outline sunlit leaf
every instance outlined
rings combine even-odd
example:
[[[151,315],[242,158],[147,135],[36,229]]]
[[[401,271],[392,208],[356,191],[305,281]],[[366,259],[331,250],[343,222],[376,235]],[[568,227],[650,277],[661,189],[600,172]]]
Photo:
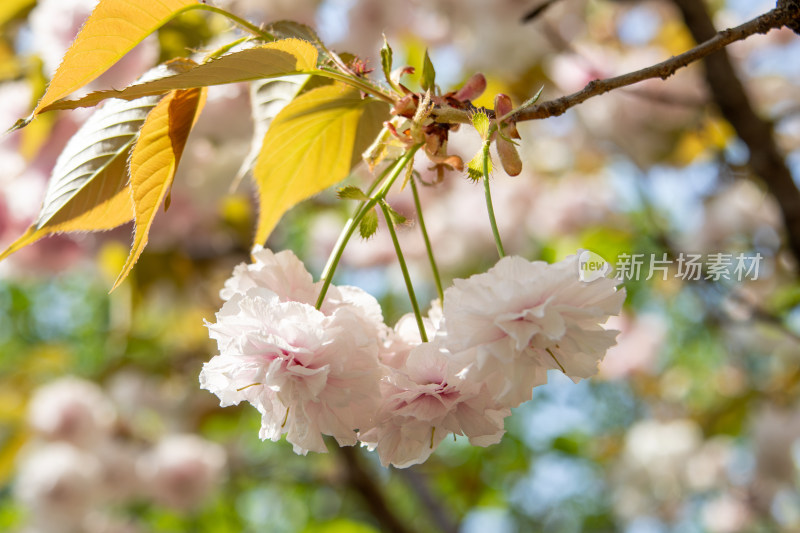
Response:
[[[489,130],[491,123],[490,119],[485,112],[481,111],[477,111],[471,115],[471,120],[474,127],[475,127],[482,139],[487,139]]]
[[[24,10],[31,7],[35,4],[35,0],[4,0],[0,5],[0,28],[20,13]]]
[[[424,56],[422,73],[420,83],[421,86],[424,91],[433,91],[435,87],[435,69],[430,59],[428,51],[426,49]]]
[[[35,109],[34,114],[41,112],[50,104],[66,96],[95,79],[109,68],[146,37],[160,27],[179,11],[197,3],[197,0],[155,0],[144,2],[125,0],[102,0],[94,10],[65,55],[52,80],[45,94]]]
[[[158,208],[169,192],[188,136],[203,104],[205,89],[190,89],[175,91],[164,97],[148,115],[141,129],[138,141],[132,152],[130,160],[130,186],[134,209],[136,229],[132,248],[125,265],[112,289],[117,287],[125,278],[133,267],[147,243],[150,228]]]
[[[239,50],[212,60],[183,73],[150,82],[134,84],[122,90],[107,90],[94,92],[76,100],[62,100],[42,107],[42,111],[92,106],[107,98],[131,99],[149,95],[162,94],[177,89],[185,89],[270,78],[294,74],[308,73],[314,70],[317,64],[318,54],[317,49],[310,43],[297,39],[286,39],[250,48]]]
[[[133,210],[127,186],[127,160],[140,128],[147,114],[157,102],[160,97],[148,97],[130,102],[113,100],[93,114],[69,142],[56,163],[39,217],[22,236],[9,246],[0,256],[1,260],[16,251],[48,235],[62,232],[107,230],[128,222],[133,218]]]
[[[56,161],[39,216],[27,231],[0,255],[1,260],[16,251],[50,234],[75,231],[99,231],[112,229],[133,219],[133,209],[127,184],[128,178],[127,161],[146,117],[159,101],[160,96],[150,96],[131,101],[111,100],[94,112],[68,142]],[[142,81],[156,79],[188,68],[184,62],[175,62],[170,65],[162,65],[150,70],[141,77]]]
[[[0,444],[0,483],[6,484],[14,473],[19,452],[29,440],[30,436],[28,432],[17,428],[15,432],[5,438]]]
[[[469,162],[466,168],[467,177],[468,177],[474,181],[480,181],[483,177],[483,163],[484,159],[482,150],[477,152],[473,158]],[[490,175],[492,171],[492,162],[490,158],[487,162]]]
[[[378,133],[384,120],[388,118],[388,105],[378,100],[363,98],[357,89],[338,83],[317,88],[299,96],[278,114],[267,133],[254,170],[254,176],[259,193],[260,205],[259,220],[255,238],[255,243],[264,243],[274,227],[285,212],[297,203],[341,181],[361,159],[361,154]]]
[[[393,209],[387,202],[383,201],[382,204],[386,209],[389,214],[391,221],[395,226],[404,224],[407,222],[407,218],[402,215]]]
[[[359,230],[360,236],[364,239],[368,239],[376,233],[378,226],[378,218],[376,210],[373,208],[368,211],[363,217],[359,225]]]
[[[391,74],[393,62],[393,53],[392,49],[389,44],[384,34],[383,38],[384,40],[384,44],[380,51],[381,59],[381,64],[385,79],[390,82],[391,78]]]
[[[273,119],[303,88],[311,76],[287,76],[282,78],[255,81],[250,83],[250,97],[254,129],[253,137],[250,150],[241,167],[237,177],[241,177],[249,171],[255,163],[263,143],[267,131]]]
[[[292,38],[304,40],[314,45],[317,49],[320,55],[326,60],[328,52],[327,48],[312,28],[306,25],[293,21],[283,20],[268,24],[265,30],[269,33],[276,39],[287,39]]]
[[[362,201],[368,201],[369,197],[359,188],[355,186],[347,186],[342,188],[337,192],[337,196],[341,199],[346,199]]]

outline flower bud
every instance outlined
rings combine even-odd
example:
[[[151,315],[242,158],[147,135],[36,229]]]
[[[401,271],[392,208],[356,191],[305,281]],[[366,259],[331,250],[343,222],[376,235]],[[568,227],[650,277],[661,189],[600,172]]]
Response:
[[[504,170],[510,176],[516,176],[520,174],[522,170],[522,162],[515,145],[508,140],[498,135],[496,142],[497,151]]]
[[[480,96],[485,91],[487,84],[486,79],[483,74],[477,73],[470,77],[467,81],[453,96],[456,100],[461,101],[474,100]]]

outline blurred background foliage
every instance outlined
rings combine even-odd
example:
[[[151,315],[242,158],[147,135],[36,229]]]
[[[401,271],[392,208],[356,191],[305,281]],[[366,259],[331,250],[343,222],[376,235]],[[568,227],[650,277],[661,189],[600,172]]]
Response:
[[[409,531],[579,532],[623,531],[627,533],[797,531],[800,527],[800,289],[775,200],[748,167],[749,150],[715,108],[698,64],[666,81],[648,82],[591,100],[560,117],[520,125],[525,172],[517,178],[495,175],[496,210],[507,251],[555,262],[583,246],[614,263],[621,254],[743,253],[763,256],[758,280],[688,281],[676,277],[629,280],[625,314],[611,326],[623,331],[596,378],[576,384],[556,374],[508,419],[504,441],[484,450],[462,440],[446,441],[427,463],[405,470],[383,469],[371,454],[344,455],[333,447],[328,455],[295,456],[287,443],[260,443],[258,414],[250,407],[219,409],[213,396],[198,388],[197,374],[216,349],[203,326],[220,306],[218,291],[236,263],[247,261],[256,207],[247,184],[228,190],[249,145],[248,87],[215,88],[188,145],[169,208],[156,222],[149,245],[128,281],[110,296],[107,292],[125,260],[132,229],[126,226],[104,234],[52,237],[0,263],[0,531],[67,531],[71,519],[83,524],[76,531],[134,532],[231,531],[365,533],[386,528],[357,480],[361,472]],[[444,91],[457,86],[478,70],[486,75],[490,87],[477,105],[492,105],[495,93],[506,92],[518,104],[543,87],[545,100],[579,89],[589,80],[642,68],[694,45],[672,1],[562,0],[529,23],[520,22],[536,1],[232,0],[218,3],[256,22],[287,18],[314,25],[335,50],[354,52],[374,67],[383,31],[396,51],[395,63],[419,66],[428,47]],[[48,463],[35,457],[59,438],[43,433],[30,403],[37,389],[71,375],[95,384],[116,413],[101,442],[130,452],[132,471],[115,482],[132,488],[123,498],[72,497],[86,486],[41,477]],[[0,128],[27,114],[94,1],[88,0],[5,0],[0,6]],[[757,112],[774,124],[775,138],[797,180],[800,172],[800,40],[787,29],[738,43],[728,49]],[[87,114],[77,111],[45,116],[0,143],[0,246],[9,245],[37,213],[55,157]],[[423,209],[446,282],[484,270],[496,261],[481,190],[453,172],[442,183],[423,188]],[[154,63],[235,38],[236,32],[220,16],[190,13],[168,24],[99,81],[97,87],[121,86]],[[317,276],[351,207],[328,191],[290,210],[268,243],[274,250],[292,248]],[[346,251],[337,281],[361,286],[379,298],[390,325],[410,308],[385,229],[369,242],[355,242]],[[154,451],[167,437],[195,434],[224,452],[224,467],[215,469],[201,452],[194,472],[208,472],[208,478],[158,478]],[[391,195],[392,206],[412,220],[400,235],[424,301],[435,297],[408,190]],[[768,1],[717,0],[705,3],[718,28],[736,25],[773,7]],[[476,135],[462,131],[451,138],[451,150],[469,159],[480,144]],[[158,491],[173,482],[177,491],[202,486],[195,500],[181,505]],[[99,441],[78,446],[91,457],[106,453]],[[49,512],[63,520],[45,527],[36,521]],[[426,164],[417,162],[423,179],[434,183]],[[113,458],[103,468],[125,463]]]

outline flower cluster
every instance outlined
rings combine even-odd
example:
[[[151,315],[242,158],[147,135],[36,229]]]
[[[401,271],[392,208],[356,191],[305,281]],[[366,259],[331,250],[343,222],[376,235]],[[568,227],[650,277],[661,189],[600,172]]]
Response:
[[[445,291],[443,303],[435,302],[419,328],[415,315],[405,315],[393,329],[385,325],[378,302],[359,288],[331,285],[319,310],[314,305],[321,288],[291,251],[276,253],[258,246],[253,253],[254,263],[238,265],[220,293],[225,302],[214,323],[207,323],[211,337],[217,341],[220,354],[205,364],[200,376],[201,386],[219,396],[222,407],[247,401],[262,413],[261,439],[278,440],[285,434],[297,453],[326,452],[323,435],[332,436],[341,446],[359,443],[377,451],[383,464],[405,467],[425,461],[448,434],[467,436],[472,445],[487,446],[500,441],[510,409],[531,398],[533,387],[546,382],[548,369],[559,369],[575,380],[591,376],[618,332],[604,329],[601,324],[620,311],[625,295],[616,280],[603,278],[587,283],[579,280],[576,255],[553,265],[514,257],[503,258],[489,271],[455,283]],[[423,342],[422,328],[430,342]]]
[[[125,403],[96,384],[76,377],[68,376],[46,384],[34,392],[28,411],[28,425],[33,437],[22,452],[15,484],[15,497],[31,515],[25,532],[60,533],[138,533],[144,530],[135,518],[126,515],[124,509],[133,505],[150,504],[181,512],[193,512],[204,504],[226,475],[227,452],[220,445],[190,433],[168,433],[154,437],[152,427],[140,428],[135,413],[125,413]],[[147,411],[149,426],[155,421],[164,422],[155,412]]]

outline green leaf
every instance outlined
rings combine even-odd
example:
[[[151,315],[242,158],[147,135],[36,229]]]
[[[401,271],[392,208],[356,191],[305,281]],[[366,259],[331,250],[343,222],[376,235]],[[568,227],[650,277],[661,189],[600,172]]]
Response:
[[[132,99],[144,96],[161,94],[178,89],[185,89],[279,77],[294,74],[310,73],[316,69],[318,55],[317,49],[310,43],[299,39],[286,39],[233,52],[194,67],[190,70],[175,75],[144,83],[134,84],[122,90],[107,90],[94,92],[76,100],[60,100],[42,108],[41,111],[60,109],[69,109],[92,106],[105,99],[110,98]]]
[[[292,21],[284,20],[270,23],[265,30],[277,39],[287,39],[292,38],[307,41],[316,47],[320,55],[324,59],[329,59],[329,51],[313,29],[307,25]]]
[[[483,177],[483,151],[481,150],[470,160],[466,168],[467,177],[474,181],[480,181]],[[492,170],[492,163],[490,158],[487,160],[489,173],[491,174]]]
[[[478,132],[481,137],[484,141],[488,138],[489,130],[491,125],[491,121],[486,113],[482,111],[477,111],[471,115],[471,120],[473,125]]]
[[[361,237],[366,240],[373,236],[376,232],[378,227],[378,218],[376,209],[372,208],[363,217],[359,225],[359,232]]]
[[[359,188],[354,186],[347,186],[340,189],[337,193],[338,198],[343,199],[355,200],[362,201],[368,201],[369,197]]]
[[[407,222],[407,218],[395,211],[387,202],[383,201],[380,203],[386,208],[392,222],[396,226],[404,224]]]
[[[159,0],[145,3],[127,0],[102,0],[97,5],[68,50],[52,79],[46,92],[34,111],[34,115],[42,112],[52,103],[66,96],[95,79],[109,68],[146,37],[161,26],[180,11],[198,3],[197,0]]]
[[[393,52],[384,34],[383,38],[384,40],[384,44],[380,51],[382,68],[385,78],[387,82],[391,82],[391,73],[393,62]]]
[[[341,181],[361,159],[361,154],[379,132],[382,124],[389,116],[389,106],[384,102],[370,98],[362,98],[359,90],[340,83],[315,88],[297,97],[276,116],[268,130],[253,172],[259,194],[260,210],[255,242],[263,244],[283,214],[297,203]]]
[[[543,85],[536,94],[532,97],[523,102],[517,109],[513,111],[515,113],[525,109],[531,106],[536,103],[539,99],[543,91],[544,87]]]
[[[433,92],[435,88],[435,70],[428,53],[427,48],[424,55],[422,74],[420,82],[423,91],[429,91]]]
[[[39,216],[27,231],[0,255],[1,259],[49,234],[76,231],[99,231],[111,229],[133,219],[133,207],[130,196],[127,163],[132,148],[138,137],[140,129],[148,114],[160,100],[160,96],[150,96],[131,101],[121,100],[111,100],[93,113],[68,142],[56,161]],[[140,80],[156,79],[172,73],[168,66],[161,65],[147,72]]]
[[[134,209],[136,229],[133,244],[127,260],[112,289],[118,287],[130,272],[148,242],[149,231],[159,206],[169,195],[177,167],[190,132],[204,102],[205,89],[176,90],[162,99],[148,115],[141,129],[138,141],[132,152],[130,160],[130,186]]]

